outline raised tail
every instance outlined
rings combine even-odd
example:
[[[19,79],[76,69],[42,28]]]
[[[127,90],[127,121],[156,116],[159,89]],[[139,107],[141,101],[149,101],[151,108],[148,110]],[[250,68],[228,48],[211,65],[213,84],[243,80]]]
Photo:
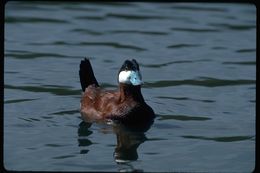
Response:
[[[79,74],[80,80],[81,85],[83,93],[85,91],[85,87],[86,89],[89,85],[94,84],[98,87],[99,85],[94,75],[94,73],[91,65],[89,59],[85,58],[85,59],[81,61],[80,66]]]

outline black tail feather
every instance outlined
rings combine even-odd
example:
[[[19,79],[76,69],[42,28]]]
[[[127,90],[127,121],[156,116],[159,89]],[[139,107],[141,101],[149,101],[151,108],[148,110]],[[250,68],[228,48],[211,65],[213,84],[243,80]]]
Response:
[[[83,93],[85,91],[85,87],[86,89],[89,85],[94,84],[98,87],[99,87],[99,85],[94,75],[94,73],[91,65],[89,59],[85,58],[85,59],[81,61],[80,66],[79,74],[80,78],[80,81]]]

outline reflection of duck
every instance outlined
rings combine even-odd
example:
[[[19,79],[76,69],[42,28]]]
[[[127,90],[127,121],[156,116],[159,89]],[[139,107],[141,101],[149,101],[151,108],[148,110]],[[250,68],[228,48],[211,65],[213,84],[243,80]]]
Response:
[[[91,145],[92,143],[87,137],[93,133],[93,132],[89,130],[89,129],[91,125],[91,123],[87,123],[82,121],[79,125],[78,132],[78,143],[80,147],[84,147],[84,148]],[[81,149],[80,153],[83,154],[85,154],[90,150],[86,149]]]
[[[147,140],[147,139],[144,133],[144,132],[149,129],[145,129],[145,131],[141,130],[132,129],[122,124],[112,124],[112,126],[110,125],[106,125],[105,128],[99,129],[103,133],[113,132],[115,133],[117,138],[116,145],[114,152],[114,157],[115,161],[119,164],[119,167],[120,171],[127,171],[125,170],[137,171],[139,172],[143,170],[135,169],[132,165],[131,161],[136,161],[138,158],[138,154],[137,150],[140,145]],[[92,133],[92,131],[88,128],[90,128],[92,124],[83,121],[79,124],[78,133],[78,142],[80,147],[83,148],[80,152],[82,154],[86,154],[89,150],[85,148],[93,144],[88,138]]]
[[[114,127],[114,131],[116,135],[117,139],[117,143],[114,154],[115,161],[118,163],[123,163],[131,161],[134,161],[138,159],[138,156],[137,149],[139,146],[141,144],[147,139],[143,131],[133,131],[130,129],[125,127],[125,126],[118,124],[117,123]]]
[[[141,92],[141,83],[142,85],[141,75],[138,63],[134,60],[126,60],[119,71],[118,75],[119,87],[119,91],[111,91],[105,90],[100,88],[98,83],[95,77],[89,59],[84,59],[86,60],[81,61],[79,74],[82,90],[84,92],[83,96],[81,100],[81,110],[82,116],[86,121],[109,120],[113,120],[121,122],[125,124],[133,125],[134,124],[150,124],[153,120],[155,116],[153,111],[151,107],[145,103],[144,99]]]

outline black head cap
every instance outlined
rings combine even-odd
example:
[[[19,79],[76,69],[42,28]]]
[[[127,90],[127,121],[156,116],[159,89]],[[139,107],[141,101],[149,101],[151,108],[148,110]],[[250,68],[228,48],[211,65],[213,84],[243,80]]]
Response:
[[[139,71],[140,69],[139,70],[139,65],[135,59],[131,59],[133,60],[126,60],[121,67],[119,71],[130,71],[128,70],[135,71]]]

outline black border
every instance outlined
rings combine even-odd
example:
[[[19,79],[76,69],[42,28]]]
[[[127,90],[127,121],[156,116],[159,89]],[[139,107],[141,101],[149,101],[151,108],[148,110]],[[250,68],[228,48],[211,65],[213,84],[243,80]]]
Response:
[[[255,149],[255,167],[253,171],[251,171],[256,173],[260,171],[259,170],[257,166],[259,156],[258,154],[259,150],[258,131],[257,127],[258,121],[259,118],[256,115],[259,115],[258,109],[257,109],[259,105],[257,103],[257,96],[258,94],[257,89],[259,78],[259,72],[258,67],[259,59],[258,61],[259,53],[259,40],[260,40],[258,32],[259,26],[259,9],[257,4],[257,0],[202,0],[160,0],[162,1],[156,0],[102,0],[49,0],[39,0],[42,2],[72,2],[70,3],[77,2],[101,2],[99,3],[106,2],[122,2],[120,3],[127,2],[149,2],[153,3],[160,2],[158,3],[165,2],[179,2],[183,3],[188,2],[201,3],[199,2],[216,3],[242,3],[251,4],[255,5],[256,9],[256,64],[256,98],[255,96],[256,103],[255,108],[256,116],[255,130],[256,134]],[[0,84],[1,88],[0,93],[0,112],[1,142],[1,146],[0,155],[1,165],[0,172],[18,172],[16,173],[23,172],[29,172],[27,171],[7,171],[4,166],[3,159],[3,150],[4,132],[3,134],[4,126],[3,118],[4,114],[4,60],[4,30],[5,10],[5,6],[8,1],[24,1],[22,0],[1,0],[1,4],[0,4],[2,23],[1,21],[2,26],[0,31],[1,35],[1,49],[0,72]],[[61,172],[59,171],[41,171],[38,173],[55,172]],[[36,1],[34,0],[23,0],[26,1]],[[39,172],[37,171],[29,171],[32,172]],[[70,173],[67,170],[66,173]]]

